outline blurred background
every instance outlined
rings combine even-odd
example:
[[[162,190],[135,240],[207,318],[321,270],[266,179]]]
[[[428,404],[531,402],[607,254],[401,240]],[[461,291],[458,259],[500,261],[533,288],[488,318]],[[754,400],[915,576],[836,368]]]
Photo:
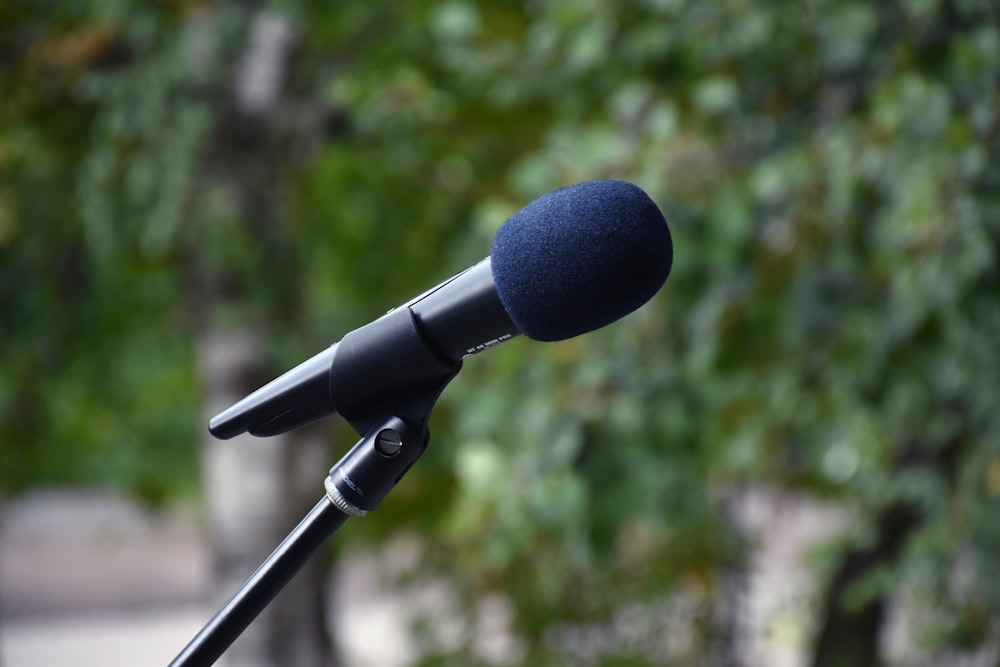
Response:
[[[336,419],[274,439],[211,440],[207,417],[386,310],[485,256],[496,228],[522,205],[561,185],[598,178],[629,179],[644,188],[668,215],[676,250],[672,275],[659,295],[639,312],[596,333],[552,345],[518,339],[470,360],[436,407],[429,450],[377,512],[346,527],[226,655],[228,665],[728,665],[996,665],[1000,659],[1000,118],[1000,9],[993,0],[808,0],[755,3],[739,0],[299,2],[6,0],[0,7],[0,662],[6,667],[70,664],[115,665],[165,665],[321,495],[327,470],[357,437]]]

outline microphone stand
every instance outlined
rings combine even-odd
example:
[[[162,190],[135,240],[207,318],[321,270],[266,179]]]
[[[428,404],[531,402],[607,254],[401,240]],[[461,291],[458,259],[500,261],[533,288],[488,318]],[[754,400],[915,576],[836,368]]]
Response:
[[[289,430],[328,413],[333,406],[363,438],[330,470],[324,485],[326,494],[232,597],[173,660],[169,667],[205,667],[212,665],[349,516],[362,517],[377,506],[425,450],[429,441],[428,418],[437,398],[462,367],[461,361],[448,362],[428,345],[410,308],[402,307],[345,336],[337,346],[302,365],[302,377],[297,369],[279,378],[213,419],[208,429],[224,438],[246,431],[268,435]],[[385,355],[383,344],[393,349],[393,355]],[[292,388],[284,386],[291,376]]]
[[[377,506],[425,450],[429,440],[427,417],[439,393],[457,372],[450,374],[439,385],[428,389],[415,399],[407,402],[400,414],[410,415],[409,419],[393,416],[378,422],[367,420],[351,422],[356,426],[360,423],[371,425],[366,434],[331,470],[324,484],[326,493],[309,513],[172,661],[169,667],[206,667],[213,664],[341,525],[350,517],[362,517]]]

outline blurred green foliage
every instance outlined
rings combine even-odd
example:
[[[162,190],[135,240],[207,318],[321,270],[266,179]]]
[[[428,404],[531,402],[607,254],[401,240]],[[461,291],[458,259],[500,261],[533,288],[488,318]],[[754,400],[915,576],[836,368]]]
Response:
[[[713,654],[721,641],[711,629],[725,600],[725,573],[740,570],[746,547],[724,505],[740,487],[765,484],[819,495],[847,507],[856,518],[843,552],[880,544],[880,517],[903,505],[918,515],[900,549],[847,591],[854,605],[903,589],[942,618],[931,646],[975,648],[996,640],[1000,538],[994,519],[1000,495],[1000,353],[1000,12],[986,0],[936,0],[776,2],[657,0],[275,4],[295,21],[301,40],[290,90],[324,114],[326,137],[303,155],[288,154],[271,172],[283,206],[272,230],[247,229],[220,198],[217,210],[191,210],[206,155],[205,136],[221,119],[211,89],[225,84],[225,58],[191,61],[191,24],[206,13],[216,17],[209,40],[222,49],[245,28],[246,16],[237,4],[236,3],[9,3],[0,10],[0,92],[0,408],[2,488],[10,493],[43,483],[111,484],[154,500],[196,489],[198,409],[193,347],[200,320],[189,313],[192,264],[223,265],[245,285],[247,309],[280,313],[290,280],[303,295],[293,306],[315,340],[328,341],[484,255],[497,225],[530,199],[566,183],[609,176],[642,185],[668,214],[677,251],[672,277],[650,306],[601,332],[549,346],[518,340],[469,361],[435,414],[433,448],[363,530],[418,525],[428,537],[429,559],[464,584],[470,600],[494,590],[509,595],[526,664],[583,664],[559,632],[673,595],[694,595],[697,638],[678,660]],[[659,664],[639,640],[605,646],[594,664]],[[279,263],[295,271],[261,271],[274,260],[269,233],[285,238]],[[472,664],[469,653],[439,663]]]

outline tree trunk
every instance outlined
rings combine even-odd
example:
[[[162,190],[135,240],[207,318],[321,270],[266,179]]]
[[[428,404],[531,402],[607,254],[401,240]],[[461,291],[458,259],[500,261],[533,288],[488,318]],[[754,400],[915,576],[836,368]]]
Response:
[[[207,151],[192,204],[200,211],[225,207],[220,217],[205,216],[209,224],[221,226],[212,247],[197,246],[190,250],[195,275],[193,288],[200,327],[198,346],[200,371],[205,394],[205,421],[286,369],[264,367],[270,340],[303,340],[296,326],[301,298],[293,240],[282,233],[277,195],[284,170],[292,165],[282,139],[284,88],[295,35],[289,22],[281,15],[267,9],[249,10],[235,53],[226,54],[231,17],[203,14],[191,18],[187,51],[193,60],[213,58],[230,70],[222,85],[208,92],[218,120],[207,140]],[[204,478],[215,569],[215,603],[219,607],[234,593],[324,493],[323,482],[329,466],[324,431],[313,427],[269,438],[241,436],[228,440],[204,439]],[[328,631],[324,597],[327,562],[317,555],[226,652],[219,663],[243,667],[325,667],[337,662]],[[233,264],[227,264],[227,248],[214,247],[220,239],[233,239],[243,256]],[[220,325],[222,313],[244,312],[243,323]],[[259,314],[246,323],[247,305]]]
[[[891,566],[897,559],[906,540],[923,519],[918,509],[905,503],[889,506],[878,518],[876,541],[871,547],[847,551],[826,591],[819,635],[814,647],[812,667],[877,667],[881,664],[879,643],[885,619],[886,601],[884,596],[876,595],[853,608],[846,600],[851,587],[873,573],[877,567]]]
[[[267,439],[244,435],[228,440],[216,440],[206,433],[204,449],[204,473],[216,586],[215,607],[221,606],[280,542],[323,494],[323,482],[329,463],[322,430],[307,428]],[[231,647],[220,663],[243,667],[319,667],[334,664],[332,646],[328,636],[324,592],[327,564],[320,555],[313,559]],[[206,420],[257,387],[250,378],[257,377],[262,353],[261,337],[250,331],[216,329],[203,333],[199,347],[200,366],[206,393]]]
[[[852,587],[881,568],[892,568],[899,559],[909,539],[926,520],[925,511],[915,502],[898,501],[883,508],[875,520],[876,535],[872,545],[847,550],[825,592],[817,637],[813,647],[812,667],[878,667],[884,663],[880,652],[880,642],[886,615],[887,600],[885,594],[877,594],[857,605],[850,605],[847,598]],[[895,468],[901,473],[907,470],[922,467],[941,479],[949,489],[953,489],[957,479],[959,460],[967,441],[965,433],[960,432],[942,446],[935,448],[919,441],[907,443],[899,454]],[[957,413],[963,406],[954,405],[950,408]]]

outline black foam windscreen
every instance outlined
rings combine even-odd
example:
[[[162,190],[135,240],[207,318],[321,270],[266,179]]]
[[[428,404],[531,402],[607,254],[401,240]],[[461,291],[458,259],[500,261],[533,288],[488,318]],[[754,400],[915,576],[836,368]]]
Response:
[[[527,336],[538,341],[561,341],[604,326],[643,306],[660,288],[669,274],[673,256],[672,240],[664,216],[645,192],[631,183],[613,180],[599,180],[577,184],[548,193],[511,216],[499,229],[492,244],[491,263],[497,293],[515,325]]]

